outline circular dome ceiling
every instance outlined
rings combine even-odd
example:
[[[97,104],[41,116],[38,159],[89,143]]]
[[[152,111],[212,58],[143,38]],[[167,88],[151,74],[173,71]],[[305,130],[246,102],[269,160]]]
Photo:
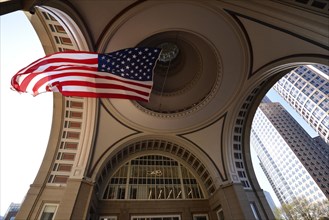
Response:
[[[161,4],[156,1],[146,1],[127,11],[111,23],[99,42],[99,51],[113,51],[129,47],[143,46],[162,47],[164,52],[157,63],[154,76],[154,85],[149,102],[140,102],[116,99],[106,99],[102,100],[105,108],[114,115],[127,123],[140,129],[165,132],[172,132],[174,129],[184,131],[214,120],[219,116],[225,113],[234,102],[247,75],[249,59],[248,54],[248,45],[234,20],[230,19],[223,10],[214,10],[214,6],[193,1],[161,1]]]
[[[220,78],[220,67],[218,57],[215,53],[213,48],[201,37],[187,32],[177,31],[170,31],[156,34],[142,41],[138,46],[157,47],[162,48],[162,52],[156,66],[154,73],[154,83],[149,102],[136,102],[136,105],[150,111],[163,114],[173,114],[192,109],[202,102],[204,102],[211,93],[212,90],[218,86]]]

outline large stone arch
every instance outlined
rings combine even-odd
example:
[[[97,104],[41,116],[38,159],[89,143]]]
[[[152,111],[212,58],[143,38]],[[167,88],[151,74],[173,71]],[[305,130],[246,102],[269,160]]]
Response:
[[[177,103],[185,98],[184,108],[178,108],[174,105],[167,111],[157,111],[152,107],[125,100],[92,99],[73,97],[64,97],[55,93],[53,125],[46,155],[37,177],[29,192],[18,219],[37,218],[45,202],[50,200],[59,207],[55,218],[87,218],[90,207],[104,209],[108,204],[97,207],[92,198],[99,176],[109,159],[128,146],[143,140],[156,140],[173,143],[182,146],[211,169],[216,191],[206,204],[211,208],[202,211],[209,214],[209,219],[216,219],[216,211],[222,208],[227,219],[255,218],[250,207],[252,203],[258,210],[258,217],[265,219],[272,219],[272,215],[254,174],[249,153],[249,137],[252,118],[261,99],[269,88],[290,69],[297,65],[308,63],[319,63],[328,65],[327,20],[320,14],[294,7],[284,1],[251,1],[247,3],[242,1],[120,1],[116,4],[111,1],[104,1],[100,7],[93,5],[88,1],[50,1],[39,1],[31,20],[39,35],[47,54],[60,50],[54,35],[42,12],[44,10],[54,15],[57,23],[63,26],[66,31],[61,36],[68,37],[72,44],[67,49],[85,50],[107,52],[125,47],[155,44],[169,37],[168,33],[179,32],[181,40],[190,45],[197,57],[198,65],[191,62],[191,66],[214,74],[214,83],[199,80],[200,84],[208,88],[203,94],[201,99],[193,99],[196,93],[192,86],[186,86],[191,98],[177,93],[166,97],[167,103]],[[68,162],[73,167],[68,171],[59,171],[53,168],[69,161],[56,159],[59,153],[74,153],[74,161]],[[191,218],[192,211],[181,206],[183,220]],[[51,175],[65,176],[64,182],[48,181]],[[281,41],[289,43],[281,51]],[[130,214],[121,209],[123,216],[128,218]],[[67,146],[76,146],[76,150],[66,150]],[[243,167],[238,169],[235,162],[242,162]],[[238,171],[245,171],[246,177],[239,176]],[[107,131],[110,127],[114,132],[110,136]],[[84,207],[83,213],[77,206]],[[100,16],[94,16],[96,10]]]

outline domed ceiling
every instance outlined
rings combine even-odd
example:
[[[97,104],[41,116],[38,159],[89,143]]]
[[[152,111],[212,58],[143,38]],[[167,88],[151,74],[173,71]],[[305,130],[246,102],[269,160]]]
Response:
[[[247,68],[249,63],[246,42],[236,25],[234,21],[225,16],[222,11],[216,11],[210,6],[200,5],[195,2],[185,3],[168,2],[160,4],[155,4],[151,1],[143,3],[149,6],[138,9],[138,5],[120,17],[112,24],[104,34],[99,49],[103,52],[111,51],[129,46],[149,46],[162,48],[163,52],[156,66],[154,76],[154,85],[149,102],[134,102],[123,100],[104,100],[105,106],[116,112],[131,123],[154,130],[183,129],[212,121],[224,114],[239,91],[239,87],[247,75]],[[172,120],[163,120],[168,118]]]

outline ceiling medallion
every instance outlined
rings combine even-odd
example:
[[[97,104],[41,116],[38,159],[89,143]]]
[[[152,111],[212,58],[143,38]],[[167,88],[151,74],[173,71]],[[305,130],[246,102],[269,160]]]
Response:
[[[159,59],[160,63],[161,62],[167,63],[170,62],[176,58],[179,52],[179,49],[177,45],[173,43],[169,42],[166,42],[159,44],[157,47],[162,49]]]
[[[170,31],[157,34],[146,39],[138,45],[143,46],[150,46],[157,47],[162,49],[159,59],[155,68],[154,82],[149,102],[133,102],[137,108],[148,115],[163,118],[169,118],[185,116],[201,109],[209,103],[216,94],[220,86],[222,77],[221,58],[214,46],[205,39],[195,34],[181,31]]]

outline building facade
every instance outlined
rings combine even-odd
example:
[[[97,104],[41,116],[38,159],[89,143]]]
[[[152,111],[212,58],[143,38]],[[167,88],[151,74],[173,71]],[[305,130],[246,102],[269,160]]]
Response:
[[[276,83],[273,88],[307,121],[315,130],[325,142],[329,144],[329,67],[324,65],[305,65],[296,68]]]
[[[298,65],[311,62],[328,66],[328,18],[327,5],[304,4],[297,1],[257,1],[174,0],[152,1],[146,0],[96,1],[67,0],[63,1],[45,0],[2,1],[1,13],[21,9],[25,11],[40,39],[46,54],[68,50],[94,51],[105,53],[128,47],[149,46],[159,46],[167,48],[156,68],[152,93],[148,103],[125,100],[66,97],[54,92],[53,124],[45,156],[38,173],[28,192],[16,219],[98,219],[173,219],[177,220],[204,219],[275,219],[254,174],[250,154],[250,130],[253,116],[261,99],[277,80]]]
[[[328,175],[329,163],[328,157],[317,144],[288,112],[282,107],[280,103],[261,103],[255,115],[251,131],[251,145],[254,147],[261,162],[261,166],[281,203],[288,203],[295,199],[304,197],[311,202],[315,202],[322,201],[329,196],[329,182]],[[326,144],[322,139],[319,140]]]

